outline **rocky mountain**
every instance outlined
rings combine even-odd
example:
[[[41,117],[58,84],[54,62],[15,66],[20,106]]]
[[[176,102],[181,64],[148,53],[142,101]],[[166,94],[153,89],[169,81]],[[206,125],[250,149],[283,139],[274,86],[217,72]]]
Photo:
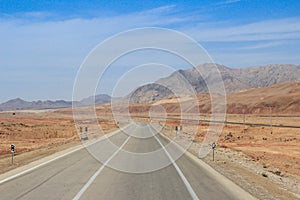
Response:
[[[184,70],[179,70],[173,73],[169,76],[158,80],[156,82],[139,87],[127,96],[125,98],[127,101],[129,98],[132,103],[145,103],[159,100],[176,96],[182,96],[197,93],[205,94],[206,93],[219,93],[220,89],[220,83],[222,80],[227,94],[237,93],[237,92],[253,88],[267,87],[276,84],[291,82],[300,82],[300,66],[289,64],[277,64],[236,69],[231,68],[218,64],[208,63],[197,66],[197,67]],[[0,104],[0,110],[10,110],[39,109],[71,107],[73,102],[64,100],[54,101],[36,101],[30,102],[17,98],[4,103]],[[92,96],[75,103],[80,106],[91,105],[94,101],[96,105],[108,103],[112,101],[112,99],[109,95],[101,94],[100,95]],[[124,98],[119,99],[114,99],[115,103],[122,102]],[[208,83],[210,86],[210,91],[208,91]]]
[[[248,89],[235,93],[229,93],[226,97],[226,109],[228,114],[262,114],[268,116],[270,112],[270,107],[272,107],[272,114],[285,114],[289,115],[293,114],[300,115],[300,82],[289,83],[285,83],[272,85],[272,86]],[[195,99],[188,96],[180,97],[181,98],[173,97],[167,98],[156,101],[155,102],[131,104],[129,108],[132,115],[149,115],[149,110],[154,111],[155,106],[157,106],[157,114],[160,114],[161,110],[159,108],[163,107],[167,114],[173,113],[180,116],[180,114],[187,112],[188,114],[209,113],[211,112],[211,99],[210,94],[202,94],[200,93],[196,95],[199,102],[195,103]],[[128,111],[120,106],[119,111],[120,113]],[[183,108],[189,108],[186,110]]]
[[[220,89],[220,81],[223,80],[226,93],[233,93],[252,88],[267,87],[276,84],[290,82],[300,82],[300,66],[289,64],[276,64],[261,66],[237,69],[230,68],[219,64],[208,63],[197,66],[198,67],[184,70],[180,70],[173,73],[168,77],[160,79],[154,83],[145,85],[138,88],[129,95],[130,101],[136,103],[149,102],[171,97],[176,96],[192,94],[193,90],[197,93],[219,93]],[[210,85],[210,91],[208,91],[207,83]],[[222,77],[217,77],[219,73]]]

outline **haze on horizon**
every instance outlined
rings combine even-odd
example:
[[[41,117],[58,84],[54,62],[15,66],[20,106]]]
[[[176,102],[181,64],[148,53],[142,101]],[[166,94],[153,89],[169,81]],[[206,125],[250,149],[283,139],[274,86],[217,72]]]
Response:
[[[133,28],[150,27],[157,27],[173,29],[184,33],[193,38],[204,47],[215,62],[231,67],[239,68],[269,64],[300,64],[299,48],[300,44],[300,2],[291,0],[287,1],[274,0],[256,1],[237,0],[203,1],[191,1],[183,3],[179,1],[167,1],[151,2],[129,1],[120,3],[116,1],[91,1],[87,4],[83,1],[39,1],[25,0],[21,2],[13,1],[2,1],[0,5],[0,41],[1,45],[0,62],[1,73],[0,78],[1,95],[0,102],[19,97],[28,100],[64,99],[71,100],[74,81],[77,71],[84,59],[93,48],[108,37]],[[107,82],[103,84],[99,93],[110,93],[112,87],[109,83],[125,71],[130,62],[126,60],[107,73],[105,78]],[[130,91],[132,87],[168,75],[171,71],[160,72],[158,70],[147,79],[141,76],[122,89]],[[191,67],[173,59],[172,66],[175,70]],[[172,60],[166,56],[167,61]]]

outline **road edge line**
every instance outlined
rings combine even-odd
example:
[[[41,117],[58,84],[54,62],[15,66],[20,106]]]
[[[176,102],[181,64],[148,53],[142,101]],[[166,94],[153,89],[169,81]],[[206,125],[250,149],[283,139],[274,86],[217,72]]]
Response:
[[[158,134],[170,142],[176,145],[180,150],[184,152],[184,156],[185,155],[195,162],[197,165],[206,171],[213,177],[214,177],[216,181],[217,181],[227,189],[233,194],[237,196],[239,199],[252,200],[257,200],[257,198],[252,195],[247,191],[242,188],[231,180],[214,169],[209,165],[197,157],[193,154],[186,150],[185,150],[180,146],[176,143],[169,139],[165,134],[161,133]]]
[[[11,175],[7,177],[0,180],[0,185],[16,178],[23,175],[35,170],[41,167],[59,159],[76,152],[82,149],[101,141],[110,137],[120,132],[120,129],[119,129],[104,135],[100,138],[94,141],[90,141],[92,142],[89,144],[80,144],[76,146],[72,147],[69,148],[62,151],[60,151],[48,156],[32,162],[28,164],[12,170],[0,175],[0,177],[3,176],[5,177],[5,174],[12,173],[13,173],[14,170],[16,171],[21,168],[25,168],[24,170],[13,175]],[[48,160],[27,169],[26,170],[26,166],[30,166],[33,163],[43,159],[44,159]],[[60,155],[49,160],[46,159],[51,157],[55,156],[55,154],[58,154],[64,151],[67,151],[71,149],[75,149],[62,155]],[[123,128],[127,128],[130,124],[128,124],[128,125]]]
[[[165,148],[159,139],[154,135],[154,137],[161,146],[172,163],[180,177],[184,183],[187,189],[191,196],[194,200],[199,200],[198,196],[197,195],[190,184],[187,179],[184,175],[183,173],[175,161]]]

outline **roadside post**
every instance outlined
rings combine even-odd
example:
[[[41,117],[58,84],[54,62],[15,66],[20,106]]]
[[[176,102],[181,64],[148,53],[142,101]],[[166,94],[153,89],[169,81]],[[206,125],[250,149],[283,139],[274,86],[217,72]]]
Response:
[[[12,166],[13,164],[14,159],[15,145],[13,144],[11,144],[11,148],[12,160]]]
[[[176,133],[176,137],[178,134],[178,126],[175,127]]]
[[[270,122],[270,133],[273,134],[272,125],[272,105],[270,105],[269,108]]]
[[[246,118],[245,113],[245,109],[243,109],[243,133],[245,133],[245,126]]]
[[[214,156],[216,145],[216,143],[214,141],[211,146],[213,151],[213,158],[212,158],[214,162]]]
[[[82,134],[81,140],[86,141],[88,140],[88,127],[86,127],[84,128],[85,132],[86,133]]]

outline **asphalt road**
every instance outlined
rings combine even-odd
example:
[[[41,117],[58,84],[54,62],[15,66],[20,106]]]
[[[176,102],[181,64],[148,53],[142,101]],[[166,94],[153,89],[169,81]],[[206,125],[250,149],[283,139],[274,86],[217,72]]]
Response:
[[[270,124],[254,123],[250,123],[246,122],[246,123],[241,122],[229,121],[208,120],[192,119],[181,118],[171,117],[166,118],[160,117],[153,117],[152,115],[151,119],[164,120],[170,120],[181,121],[181,124],[184,124],[188,122],[197,122],[197,123],[202,122],[213,123],[222,124],[226,124],[245,125],[250,126],[265,127],[271,127],[271,125]],[[284,125],[272,124],[272,127],[281,128],[293,128],[300,129],[300,126],[292,125]],[[132,116],[132,117],[144,119],[150,119],[150,117],[146,116]]]
[[[151,200],[158,199],[220,199],[224,200],[229,199],[251,199],[251,196],[236,185],[224,181],[225,177],[216,176],[204,167],[200,165],[192,158],[184,154],[176,161],[161,169],[144,173],[129,173],[110,168],[114,163],[118,166],[136,166],[140,169],[147,168],[160,159],[168,159],[172,160],[172,153],[163,148],[168,142],[165,138],[158,134],[153,134],[149,127],[138,127],[132,125],[128,127],[133,135],[129,135],[121,131],[113,135],[108,139],[104,139],[89,146],[88,150],[82,149],[44,165],[27,173],[0,184],[0,200],[25,199],[125,199],[131,200],[140,199],[147,199]],[[122,151],[142,154],[159,150],[163,149],[165,153],[161,158],[147,162],[135,162],[134,157],[130,159],[124,159]],[[96,159],[97,155],[102,158],[106,158],[105,162],[100,162]],[[114,149],[107,147],[113,143],[117,147]],[[88,152],[93,151],[94,157]]]

